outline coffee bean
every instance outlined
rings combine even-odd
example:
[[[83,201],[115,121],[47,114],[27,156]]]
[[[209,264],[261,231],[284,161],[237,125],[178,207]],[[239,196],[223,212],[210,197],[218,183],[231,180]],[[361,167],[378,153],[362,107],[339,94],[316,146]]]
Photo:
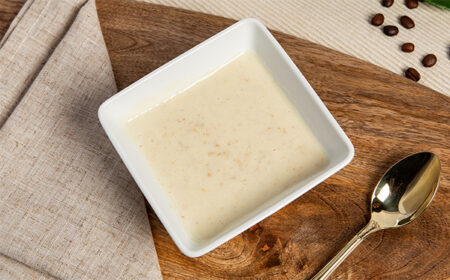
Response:
[[[402,51],[405,52],[413,52],[415,48],[414,44],[409,42],[408,43],[404,43],[401,48]]]
[[[419,4],[417,0],[406,0],[405,3],[405,4],[409,9],[413,9],[418,7]]]
[[[391,7],[393,5],[394,1],[395,0],[382,0],[381,4],[385,7]]]
[[[422,62],[423,66],[427,67],[431,67],[435,65],[437,61],[437,57],[433,54],[429,54],[425,56],[422,60]]]
[[[410,29],[414,27],[415,27],[415,23],[414,22],[410,17],[406,16],[402,16],[401,18],[400,16],[400,22],[402,26],[408,29]]]
[[[399,31],[397,27],[392,25],[386,25],[388,26],[384,26],[383,29],[384,34],[388,36],[393,36],[397,35]]]
[[[384,15],[380,13],[379,13],[375,15],[374,15],[371,21],[371,24],[375,26],[379,26],[383,24],[384,20]]]
[[[417,82],[418,81],[419,81],[421,77],[420,74],[416,69],[412,68],[408,68],[405,72],[405,77],[407,77],[407,78]]]

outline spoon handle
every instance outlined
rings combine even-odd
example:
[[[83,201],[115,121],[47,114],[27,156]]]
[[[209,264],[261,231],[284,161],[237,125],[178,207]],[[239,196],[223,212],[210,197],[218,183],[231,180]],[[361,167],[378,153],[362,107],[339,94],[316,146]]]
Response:
[[[340,250],[338,254],[325,266],[310,280],[323,280],[327,279],[330,275],[345,259],[369,234],[379,229],[375,222],[371,221],[347,243],[344,248]]]

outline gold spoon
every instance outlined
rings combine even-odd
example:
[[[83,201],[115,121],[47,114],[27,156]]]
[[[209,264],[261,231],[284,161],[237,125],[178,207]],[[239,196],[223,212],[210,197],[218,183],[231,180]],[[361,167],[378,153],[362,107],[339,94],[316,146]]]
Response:
[[[435,154],[428,152],[423,152],[411,155],[401,160],[394,165],[386,172],[378,183],[372,195],[371,208],[371,218],[368,224],[351,240],[347,244],[332,260],[315,275],[312,280],[319,280],[327,279],[330,275],[359,244],[371,233],[384,229],[401,227],[413,221],[423,213],[433,199],[438,187],[441,168],[439,159]]]

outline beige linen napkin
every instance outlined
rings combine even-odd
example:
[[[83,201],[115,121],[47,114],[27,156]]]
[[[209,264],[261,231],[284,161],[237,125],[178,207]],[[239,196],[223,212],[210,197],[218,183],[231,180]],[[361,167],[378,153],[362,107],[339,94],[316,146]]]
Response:
[[[160,279],[161,275],[146,213],[143,197],[107,139],[97,119],[97,109],[102,102],[117,91],[106,48],[102,36],[93,0],[29,0],[21,11],[0,43],[0,279]]]

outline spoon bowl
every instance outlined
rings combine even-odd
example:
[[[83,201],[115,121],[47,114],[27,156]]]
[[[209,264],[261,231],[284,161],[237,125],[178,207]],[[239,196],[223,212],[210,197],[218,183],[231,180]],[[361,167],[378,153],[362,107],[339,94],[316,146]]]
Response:
[[[438,188],[441,169],[439,158],[434,153],[428,152],[421,152],[409,156],[401,160],[392,166],[382,177],[375,188],[372,196],[371,205],[371,218],[368,224],[351,240],[347,244],[327,265],[312,278],[313,280],[326,279],[359,244],[371,233],[384,229],[400,227],[410,223],[420,216],[428,206],[432,200]]]
[[[371,203],[372,220],[382,229],[392,228],[402,226],[411,222],[422,214],[432,200],[436,192],[438,187],[441,167],[439,159],[435,154],[427,152],[421,152],[409,156],[401,160],[391,167],[383,176],[378,183],[373,193]]]

